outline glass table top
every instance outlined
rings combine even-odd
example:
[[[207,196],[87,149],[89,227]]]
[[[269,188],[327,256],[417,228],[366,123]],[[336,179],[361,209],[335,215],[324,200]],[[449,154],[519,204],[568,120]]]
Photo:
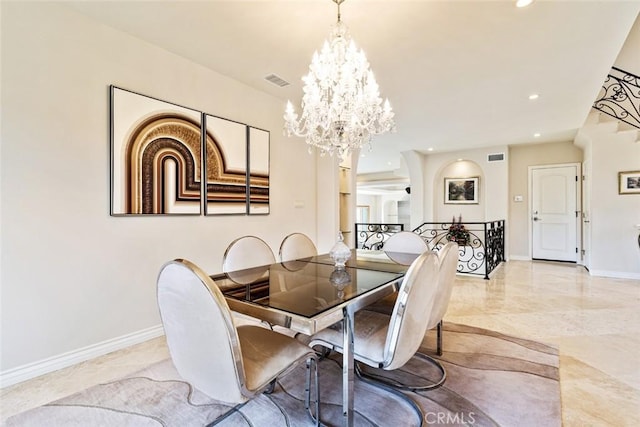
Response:
[[[257,304],[268,308],[304,317],[311,318],[380,287],[399,280],[407,270],[407,266],[396,265],[388,271],[379,271],[372,268],[355,268],[348,265],[342,269],[336,269],[332,263],[322,263],[323,256],[316,257],[258,267],[211,276],[226,298],[247,303]],[[358,260],[354,260],[354,265],[358,264]],[[315,262],[312,258],[319,258]]]
[[[395,252],[391,252],[367,250],[353,249],[351,258],[347,261],[346,266],[356,268],[390,272],[405,273],[409,266],[420,254]],[[333,265],[333,261],[329,254],[321,254],[308,259],[309,261],[324,264]]]

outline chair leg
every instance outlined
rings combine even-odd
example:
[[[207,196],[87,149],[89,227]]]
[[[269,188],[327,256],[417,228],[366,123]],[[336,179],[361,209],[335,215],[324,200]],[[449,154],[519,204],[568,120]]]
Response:
[[[231,415],[237,412],[245,405],[250,401],[245,402],[235,406],[221,416],[219,417],[211,423],[206,426],[208,427],[212,427],[220,423],[230,416]]]
[[[312,348],[316,354],[318,358],[318,360],[321,360],[327,357],[331,354],[332,350],[333,349],[322,346],[317,345]]]
[[[263,393],[266,394],[272,394],[275,389],[275,387],[277,379],[275,379],[271,381],[268,386],[264,391]]]
[[[305,391],[306,392],[305,403],[305,408],[308,412],[310,416],[314,421],[316,426],[320,426],[320,390],[318,376],[318,364],[316,359],[310,358],[307,362],[307,375]],[[312,367],[314,374],[314,382],[315,404],[315,416],[311,408],[311,373]]]
[[[358,375],[363,381],[368,383],[376,387],[384,389],[399,397],[408,403],[414,410],[419,419],[419,426],[421,427],[424,425],[425,415],[424,413],[416,401],[406,394],[399,391],[393,386],[388,384],[371,379],[367,377],[361,377],[358,373]],[[356,374],[359,370],[358,365],[356,362]]]
[[[273,331],[273,324],[270,323],[270,322],[263,320],[260,322],[265,325],[271,330]]]
[[[438,356],[442,356],[443,352],[442,347],[442,342],[443,324],[443,320],[441,320],[437,325],[437,354]]]
[[[441,363],[437,360],[427,355],[418,352],[414,355],[434,365],[440,372],[440,378],[435,382],[424,385],[408,385],[384,376],[382,375],[376,374],[363,370],[358,362],[355,363],[355,371],[359,378],[372,382],[385,384],[387,386],[403,390],[420,391],[435,389],[443,385],[446,380],[446,371]]]
[[[440,376],[438,380],[432,383],[424,385],[408,385],[376,373],[368,372],[362,368],[361,364],[357,362],[355,363],[356,373],[361,379],[367,379],[371,381],[384,384],[388,386],[404,390],[418,391],[425,390],[431,390],[439,387],[443,385],[446,379],[446,371],[443,365],[437,360],[423,353],[418,352],[414,355],[434,365],[440,372]],[[442,346],[443,334],[443,321],[441,320],[437,325],[437,347],[436,351],[438,356],[442,356],[443,352]]]

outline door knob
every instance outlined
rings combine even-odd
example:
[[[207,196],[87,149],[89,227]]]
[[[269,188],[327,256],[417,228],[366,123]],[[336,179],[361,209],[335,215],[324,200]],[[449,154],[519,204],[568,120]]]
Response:
[[[539,219],[539,218],[534,216],[532,219],[534,220],[532,221],[538,221]]]

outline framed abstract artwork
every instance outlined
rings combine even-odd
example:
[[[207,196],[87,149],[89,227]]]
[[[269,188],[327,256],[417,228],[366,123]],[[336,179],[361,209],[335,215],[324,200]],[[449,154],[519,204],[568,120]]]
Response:
[[[164,101],[111,85],[110,90],[111,197],[110,210],[111,216],[143,215],[200,215],[204,209],[205,215],[226,215],[269,214],[270,132],[264,130]]]
[[[479,177],[471,177],[469,178],[445,178],[445,188],[444,190],[445,198],[444,204],[478,204],[478,185]]]
[[[618,178],[619,194],[640,194],[640,171],[624,171],[618,173]]]
[[[206,188],[205,211],[207,215],[232,214],[247,214],[247,143],[248,139],[247,125],[214,116],[205,114],[204,118],[206,131],[205,136],[205,154]]]
[[[269,153],[270,139],[270,134],[268,131],[252,127],[248,127],[248,147],[249,154],[248,158],[249,182],[249,195],[248,214],[269,214],[269,183],[270,161]]]
[[[111,193],[111,215],[197,215],[201,214],[202,134],[202,116],[201,112],[116,87],[112,85],[110,89]]]

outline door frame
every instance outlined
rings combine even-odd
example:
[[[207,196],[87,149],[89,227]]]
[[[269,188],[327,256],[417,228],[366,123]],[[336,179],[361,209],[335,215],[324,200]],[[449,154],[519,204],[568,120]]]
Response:
[[[582,258],[582,264],[588,271],[590,267],[591,247],[591,175],[591,159],[587,159],[582,162],[582,176],[581,180],[582,196],[582,210],[581,214],[582,232],[582,246],[580,251]]]
[[[578,250],[576,257],[576,265],[583,265],[582,244],[582,164],[578,162],[573,163],[544,164],[528,166],[528,197],[527,216],[528,236],[529,240],[528,249],[528,257],[532,260],[533,248],[533,235],[532,220],[533,192],[533,170],[576,166],[577,179],[575,183],[576,187],[576,207],[577,211],[576,218],[576,246]]]

